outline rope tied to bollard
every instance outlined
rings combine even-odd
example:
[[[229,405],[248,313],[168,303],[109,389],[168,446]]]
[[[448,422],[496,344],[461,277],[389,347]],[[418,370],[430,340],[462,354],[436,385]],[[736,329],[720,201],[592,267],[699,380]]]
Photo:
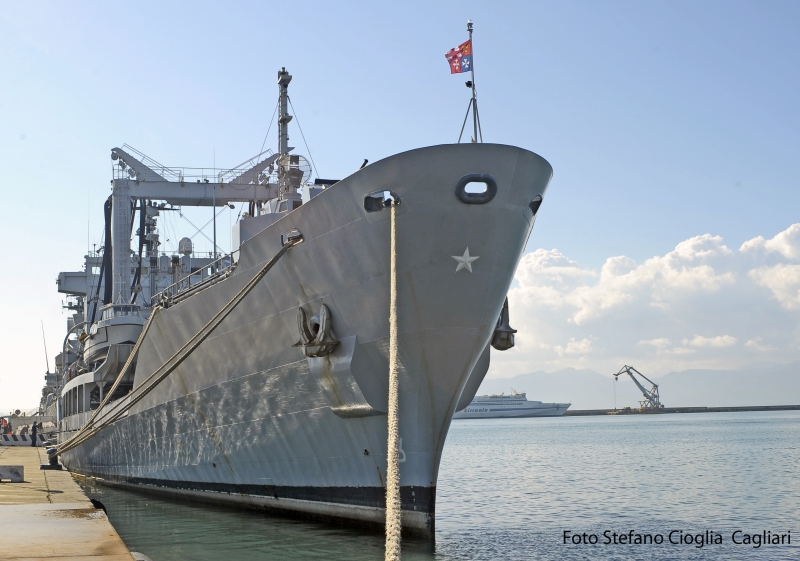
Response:
[[[399,422],[398,418],[399,398],[398,324],[397,309],[396,201],[392,201],[390,208],[391,247],[390,280],[390,337],[388,423],[386,490],[386,517],[385,526],[386,530],[385,561],[399,561],[401,557],[401,512],[399,454]]]

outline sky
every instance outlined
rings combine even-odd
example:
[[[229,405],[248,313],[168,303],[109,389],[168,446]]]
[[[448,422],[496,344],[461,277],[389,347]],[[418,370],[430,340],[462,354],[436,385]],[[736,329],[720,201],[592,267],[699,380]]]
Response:
[[[227,168],[256,155],[264,144],[277,97],[276,72],[283,66],[295,76],[289,90],[303,136],[290,129],[295,152],[312,155],[319,176],[336,179],[351,174],[366,157],[372,162],[404,150],[456,141],[470,95],[462,76],[451,76],[443,53],[466,39],[466,19],[475,21],[474,58],[484,140],[535,150],[556,170],[510,294],[512,325],[520,330],[516,349],[493,357],[492,377],[573,366],[607,372],[632,361],[654,376],[685,368],[734,368],[800,359],[800,241],[800,188],[799,3],[786,1],[558,1],[542,2],[190,2],[5,2],[0,13],[0,166],[4,198],[0,234],[9,243],[6,273],[0,281],[6,312],[0,339],[6,366],[0,372],[0,410],[37,405],[44,373],[43,324],[50,368],[64,335],[66,318],[54,281],[59,271],[78,270],[88,247],[102,244],[102,203],[110,191],[110,149],[126,142],[166,165]],[[190,225],[176,216],[160,226],[173,244]],[[238,208],[219,216],[219,244],[225,248]],[[211,218],[209,209],[185,212],[198,226]],[[276,145],[274,124],[265,145]],[[201,252],[212,247],[198,235]]]

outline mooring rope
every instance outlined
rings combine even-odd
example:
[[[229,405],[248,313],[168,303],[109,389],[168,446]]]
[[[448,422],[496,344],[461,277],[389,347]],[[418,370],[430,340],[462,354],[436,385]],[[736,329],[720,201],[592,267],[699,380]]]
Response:
[[[391,237],[390,292],[390,348],[389,371],[388,426],[386,489],[386,526],[385,561],[399,561],[401,557],[401,511],[399,457],[399,425],[398,418],[399,398],[398,394],[399,386],[398,336],[397,297],[396,204],[393,200],[390,209]]]
[[[108,411],[103,413],[96,425],[86,426],[71,438],[60,445],[50,457],[51,459],[81,444],[117,420],[140,401],[184,361],[214,330],[227,316],[249,293],[284,254],[293,246],[303,240],[301,239],[288,241],[274,257],[262,267],[250,281],[198,332],[136,388],[132,391],[128,400],[121,399],[115,402]],[[140,339],[134,350],[138,350]]]

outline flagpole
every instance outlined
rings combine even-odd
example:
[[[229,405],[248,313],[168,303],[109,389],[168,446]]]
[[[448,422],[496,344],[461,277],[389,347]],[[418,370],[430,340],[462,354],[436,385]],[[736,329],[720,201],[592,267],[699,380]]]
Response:
[[[478,137],[477,112],[476,91],[475,86],[474,63],[475,62],[474,45],[472,41],[473,28],[473,24],[472,20],[468,20],[467,25],[469,36],[472,61],[471,65],[472,99],[473,122],[474,130],[473,142],[478,142]]]
[[[468,105],[468,107],[467,111],[465,115],[465,118],[462,124],[462,128],[458,138],[458,143],[460,144],[463,133],[465,126],[467,118],[468,120],[469,113],[472,107],[472,101],[474,100],[471,100]]]

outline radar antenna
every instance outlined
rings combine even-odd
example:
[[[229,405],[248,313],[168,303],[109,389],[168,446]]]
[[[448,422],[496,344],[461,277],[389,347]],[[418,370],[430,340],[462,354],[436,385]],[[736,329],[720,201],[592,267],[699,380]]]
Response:
[[[659,386],[631,366],[625,365],[618,373],[614,374],[615,382],[618,381],[618,377],[627,373],[638,387],[642,393],[645,399],[640,402],[640,409],[659,409],[665,407],[660,401],[659,390]],[[653,385],[648,391],[637,379],[634,373]]]

